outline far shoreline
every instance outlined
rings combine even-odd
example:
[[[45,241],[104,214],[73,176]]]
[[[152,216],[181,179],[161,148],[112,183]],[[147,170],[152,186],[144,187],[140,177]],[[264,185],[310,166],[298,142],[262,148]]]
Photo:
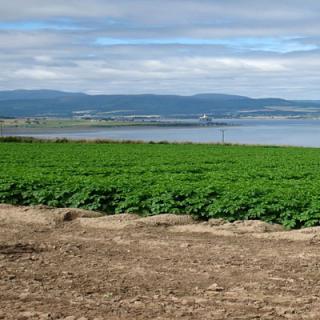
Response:
[[[81,139],[59,138],[55,137],[49,138],[45,138],[29,136],[2,136],[0,139],[0,143],[9,143],[46,144],[44,143],[53,144],[116,144],[126,144],[149,145],[185,145],[214,146],[229,147],[266,148],[282,148],[286,149],[290,148],[299,149],[319,149],[320,147],[312,146],[296,146],[298,145],[276,144],[239,143],[225,142],[226,143],[218,142],[204,142],[182,141],[174,141],[160,140],[158,141],[148,140],[106,139]]]

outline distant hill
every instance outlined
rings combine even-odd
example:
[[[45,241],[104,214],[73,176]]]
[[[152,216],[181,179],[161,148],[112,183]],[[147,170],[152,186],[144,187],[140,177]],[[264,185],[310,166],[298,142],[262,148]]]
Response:
[[[0,100],[23,100],[28,99],[26,100],[33,99],[52,99],[64,97],[70,97],[83,96],[86,94],[82,93],[71,93],[59,91],[51,90],[14,90],[10,91],[0,91]]]
[[[245,115],[291,115],[320,114],[320,101],[293,101],[276,98],[271,98],[255,99],[243,96],[211,93],[199,94],[191,96],[167,95],[144,94],[138,95],[90,95],[82,93],[74,93],[49,90],[15,90],[13,91],[0,91],[0,117],[25,117],[50,116],[69,117],[82,111],[92,116],[105,117],[116,115],[151,115],[174,116],[197,116],[204,113],[218,117],[227,117]]]
[[[245,96],[233,95],[222,94],[210,93],[201,93],[203,94],[197,94],[192,96],[197,99],[216,100],[224,101],[231,100],[245,100],[249,98]]]

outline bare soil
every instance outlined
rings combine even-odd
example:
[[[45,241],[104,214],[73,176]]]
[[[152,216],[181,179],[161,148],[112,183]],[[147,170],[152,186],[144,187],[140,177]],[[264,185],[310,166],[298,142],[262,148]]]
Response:
[[[320,228],[313,228],[296,231],[285,231],[279,226],[256,221],[226,223],[220,220],[211,220],[205,223],[194,221],[188,216],[163,215],[158,217],[140,218],[135,215],[101,216],[97,213],[74,209],[52,209],[45,207],[18,207],[0,204],[0,319],[63,319],[67,320],[166,319],[320,319]]]

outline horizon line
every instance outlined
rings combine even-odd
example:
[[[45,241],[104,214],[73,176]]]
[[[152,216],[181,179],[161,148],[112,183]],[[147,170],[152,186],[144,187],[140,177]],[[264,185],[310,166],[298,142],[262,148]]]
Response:
[[[165,93],[93,93],[82,91],[74,91],[44,88],[40,89],[28,89],[19,88],[15,89],[0,89],[0,93],[3,92],[30,91],[28,92],[35,91],[46,91],[77,94],[82,94],[90,96],[97,96],[101,95],[108,96],[139,96],[143,95],[162,96],[173,96],[188,97],[192,97],[200,95],[221,95],[241,97],[245,98],[254,99],[278,99],[292,101],[319,101],[320,99],[292,99],[275,96],[265,96],[255,97],[248,95],[244,95],[235,93],[215,92],[200,92],[192,94]]]

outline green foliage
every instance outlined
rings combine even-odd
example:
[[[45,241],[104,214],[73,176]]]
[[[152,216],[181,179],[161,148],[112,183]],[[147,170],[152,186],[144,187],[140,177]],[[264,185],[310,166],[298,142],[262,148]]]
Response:
[[[161,213],[189,213],[203,219],[222,218],[232,221],[242,219],[257,219],[282,224],[289,228],[320,225],[320,149],[265,147],[177,144],[110,144],[92,143],[88,144],[74,143],[28,143],[0,142],[0,203],[8,203],[25,205],[44,204],[57,207],[77,207],[101,211],[110,214],[128,212],[153,215]]]

